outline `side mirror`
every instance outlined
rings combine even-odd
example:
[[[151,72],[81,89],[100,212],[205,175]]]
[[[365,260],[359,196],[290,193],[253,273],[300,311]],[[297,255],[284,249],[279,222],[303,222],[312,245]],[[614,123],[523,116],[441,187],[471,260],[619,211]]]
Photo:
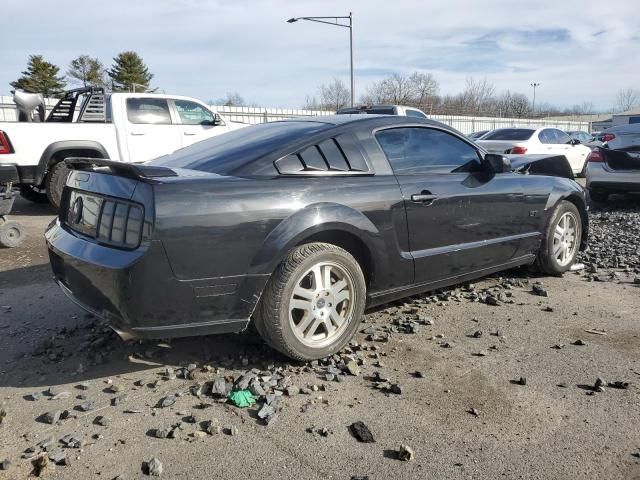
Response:
[[[573,138],[570,143],[572,144],[570,145],[577,145],[581,144],[581,141],[579,139]]]
[[[503,155],[488,153],[490,154],[486,154],[484,158],[489,170],[493,173],[502,173],[511,171],[511,163],[508,157]]]
[[[225,124],[221,116],[217,113],[216,112],[215,117],[213,124],[215,126],[221,126],[225,125]]]

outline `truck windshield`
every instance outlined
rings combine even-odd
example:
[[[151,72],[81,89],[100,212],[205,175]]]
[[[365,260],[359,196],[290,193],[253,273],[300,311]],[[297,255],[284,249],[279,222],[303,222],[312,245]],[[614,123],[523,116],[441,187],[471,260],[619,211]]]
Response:
[[[246,127],[198,142],[169,154],[147,162],[147,164],[204,171],[224,175],[229,175],[235,170],[263,156],[273,152],[291,141],[332,126],[326,123],[310,121],[281,121]]]
[[[499,129],[492,132],[483,137],[482,140],[514,140],[521,141],[530,139],[533,134],[535,130],[530,129],[518,128],[511,128],[507,129]]]

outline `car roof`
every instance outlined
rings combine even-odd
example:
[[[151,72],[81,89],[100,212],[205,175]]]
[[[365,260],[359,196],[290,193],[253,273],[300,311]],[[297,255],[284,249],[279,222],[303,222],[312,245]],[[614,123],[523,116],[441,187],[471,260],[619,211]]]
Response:
[[[286,120],[278,120],[285,122],[298,121],[307,122],[316,122],[329,124],[337,126],[353,123],[364,124],[364,123],[381,124],[396,124],[400,125],[407,124],[421,124],[437,126],[446,128],[450,130],[455,131],[452,127],[437,121],[418,117],[410,117],[393,115],[375,114],[362,115],[362,114],[336,114],[332,115],[309,116],[301,117],[296,117]]]

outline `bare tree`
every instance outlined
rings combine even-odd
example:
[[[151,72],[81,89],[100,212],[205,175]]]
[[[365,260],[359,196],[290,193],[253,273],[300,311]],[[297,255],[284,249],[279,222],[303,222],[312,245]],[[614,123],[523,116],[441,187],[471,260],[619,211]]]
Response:
[[[324,84],[319,87],[320,104],[323,109],[336,111],[349,105],[350,103],[350,91],[344,82],[340,78],[335,78],[328,84],[324,85]]]
[[[481,113],[493,97],[495,93],[495,87],[485,79],[475,81],[472,77],[467,77],[466,82],[465,89],[462,93],[462,108],[468,113]]]
[[[226,96],[213,101],[213,104],[217,105],[232,106],[244,106],[246,105],[245,101],[238,92],[227,92]]]
[[[409,76],[404,76],[396,73],[380,81],[372,83],[367,90],[367,93],[361,97],[361,102],[368,104],[394,104],[419,107],[424,109],[428,105],[439,103],[435,99],[437,96],[439,86],[432,74],[416,72]]]
[[[415,72],[409,78],[413,91],[413,104],[425,109],[428,105],[432,105],[434,103],[434,99],[438,93],[439,87],[438,83],[432,74]]]
[[[640,105],[640,91],[636,89],[630,87],[619,90],[616,96],[616,110],[621,111],[625,111],[629,110],[634,107]]]
[[[531,106],[528,98],[525,94],[519,93],[515,93],[510,96],[509,110],[511,114],[518,118],[522,118],[531,112]]]

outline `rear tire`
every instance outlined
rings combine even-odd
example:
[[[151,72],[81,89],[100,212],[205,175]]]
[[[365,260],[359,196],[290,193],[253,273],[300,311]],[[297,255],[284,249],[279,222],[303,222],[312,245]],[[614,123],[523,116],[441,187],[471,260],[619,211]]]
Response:
[[[27,200],[34,203],[42,204],[49,203],[49,200],[45,190],[34,185],[24,185],[20,187],[20,195]]]
[[[568,201],[562,201],[553,212],[545,233],[536,261],[539,270],[548,275],[560,275],[569,270],[574,262],[580,248],[582,237],[582,221],[580,213],[575,205]]]
[[[63,189],[70,171],[63,160],[57,163],[51,168],[46,177],[45,180],[46,193],[50,203],[57,209],[59,208]]]
[[[610,194],[607,192],[603,190],[597,190],[589,189],[589,196],[592,201],[602,203],[606,202],[608,199]]]
[[[307,360],[323,358],[339,351],[354,336],[364,311],[366,295],[366,286],[363,273],[356,259],[342,248],[326,243],[310,243],[293,248],[271,276],[260,301],[255,318],[256,329],[271,347],[294,359]]]

